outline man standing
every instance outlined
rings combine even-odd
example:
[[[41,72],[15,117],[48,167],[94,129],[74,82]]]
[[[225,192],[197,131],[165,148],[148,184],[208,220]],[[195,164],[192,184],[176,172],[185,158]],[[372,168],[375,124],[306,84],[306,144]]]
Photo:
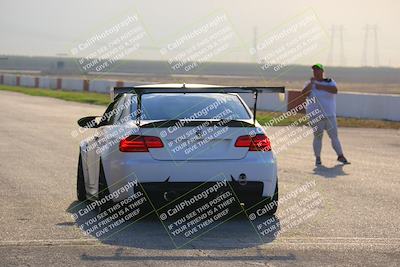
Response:
[[[305,95],[309,98],[315,98],[315,101],[311,101],[307,108],[307,114],[312,115],[309,121],[313,121],[311,126],[315,127],[313,143],[313,147],[316,160],[316,165],[322,165],[321,159],[322,139],[324,130],[326,130],[331,140],[332,146],[338,156],[337,160],[344,164],[350,164],[344,156],[338,136],[336,117],[336,97],[337,91],[336,82],[329,78],[324,78],[324,68],[322,64],[316,64],[312,66],[313,76],[306,84],[302,92]],[[318,119],[313,120],[315,116],[313,114],[320,116]]]

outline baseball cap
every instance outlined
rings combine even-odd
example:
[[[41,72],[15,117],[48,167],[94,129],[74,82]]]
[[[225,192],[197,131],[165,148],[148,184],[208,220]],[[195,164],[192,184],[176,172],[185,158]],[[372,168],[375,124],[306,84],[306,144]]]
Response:
[[[315,63],[312,67],[312,69],[317,68],[323,71],[324,71],[324,68],[322,64],[318,63],[316,65]]]

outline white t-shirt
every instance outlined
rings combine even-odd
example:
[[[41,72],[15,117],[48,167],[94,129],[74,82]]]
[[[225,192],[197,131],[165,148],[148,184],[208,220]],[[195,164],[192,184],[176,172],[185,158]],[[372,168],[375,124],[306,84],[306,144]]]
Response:
[[[321,114],[321,112],[327,117],[336,117],[336,94],[330,93],[324,90],[318,90],[315,85],[318,84],[328,86],[336,86],[336,82],[332,79],[324,79],[324,81],[315,81],[310,93],[309,98],[315,97],[315,103],[311,103],[307,105],[307,109],[306,109],[308,114],[312,112],[317,109],[321,110],[317,114]],[[305,88],[311,82],[309,81],[305,83]]]

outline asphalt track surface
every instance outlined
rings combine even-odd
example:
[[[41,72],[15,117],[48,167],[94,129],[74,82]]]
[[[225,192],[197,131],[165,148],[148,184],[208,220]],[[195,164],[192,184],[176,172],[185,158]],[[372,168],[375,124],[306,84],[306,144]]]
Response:
[[[9,92],[0,92],[0,262],[0,266],[72,266],[76,265],[99,266],[108,265],[127,266],[267,266],[306,265],[398,266],[400,262],[400,167],[399,163],[400,147],[400,132],[395,130],[341,128],[339,134],[347,156],[352,161],[351,165],[343,166],[336,164],[335,156],[325,136],[323,151],[323,167],[316,169],[313,161],[310,135],[282,150],[278,155],[279,162],[280,196],[285,196],[306,183],[313,183],[312,191],[320,198],[311,216],[298,223],[287,226],[276,238],[272,234],[262,239],[245,216],[239,215],[179,249],[175,247],[157,217],[151,216],[135,223],[108,239],[102,240],[83,234],[72,217],[70,210],[76,204],[75,187],[79,137],[72,137],[71,132],[77,129],[76,120],[82,116],[102,114],[104,107],[63,101],[49,98],[28,96]],[[278,209],[276,220],[282,220],[290,203],[285,201]],[[271,134],[281,129],[277,127],[270,130]]]

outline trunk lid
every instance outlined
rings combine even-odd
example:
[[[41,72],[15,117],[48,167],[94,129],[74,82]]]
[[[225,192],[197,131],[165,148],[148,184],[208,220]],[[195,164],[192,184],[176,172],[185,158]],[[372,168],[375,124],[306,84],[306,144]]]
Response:
[[[164,148],[149,149],[151,156],[157,160],[176,160],[180,161],[203,160],[232,160],[244,158],[247,154],[249,148],[243,148],[235,147],[235,143],[238,137],[242,135],[247,135],[255,129],[245,122],[225,123],[221,123],[217,121],[204,121],[202,122],[191,122],[190,125],[181,126],[179,123],[175,123],[166,125],[154,124],[155,125],[148,124],[140,129],[142,135],[153,136],[160,137],[164,144]]]

